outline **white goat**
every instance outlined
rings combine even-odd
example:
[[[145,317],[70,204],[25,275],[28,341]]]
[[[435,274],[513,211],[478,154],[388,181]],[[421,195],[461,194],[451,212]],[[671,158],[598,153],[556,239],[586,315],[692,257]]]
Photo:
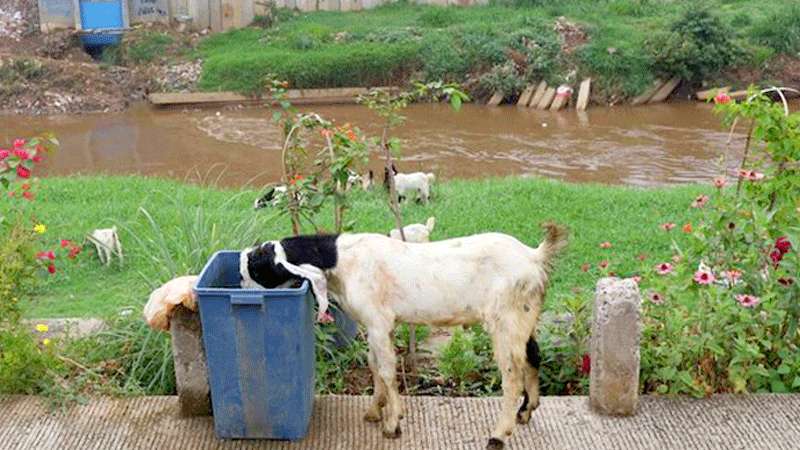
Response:
[[[404,198],[409,198],[413,195],[417,196],[423,203],[428,203],[430,196],[431,188],[436,176],[432,173],[414,172],[412,173],[398,173],[394,175],[395,187],[399,197]]]
[[[422,243],[430,241],[430,234],[432,233],[435,226],[435,217],[429,217],[425,224],[410,224],[403,227],[406,242],[413,243]],[[389,237],[398,240],[402,240],[400,230],[395,228],[389,232]]]
[[[123,262],[123,256],[121,244],[117,232],[116,225],[111,228],[105,229],[97,229],[87,236],[87,239],[94,244],[99,258],[102,264],[110,265],[114,256],[118,257],[121,266]]]
[[[353,172],[349,175],[347,180],[346,189],[349,190],[355,185],[359,185],[364,191],[369,190],[373,186],[374,180],[374,172],[370,169],[365,175],[361,175],[357,173]]]
[[[318,317],[323,316],[328,302],[328,287],[345,311],[367,329],[370,350],[368,360],[374,379],[374,397],[364,417],[368,421],[382,421],[383,436],[395,438],[400,434],[399,421],[402,407],[396,381],[396,357],[391,336],[397,322],[443,326],[482,323],[492,339],[495,359],[502,375],[503,398],[501,416],[489,440],[488,448],[502,448],[517,422],[528,423],[532,412],[539,404],[539,353],[535,335],[554,255],[566,244],[566,230],[553,224],[546,224],[547,238],[534,250],[509,235],[492,233],[421,244],[408,243],[377,234],[350,234],[322,236],[303,236],[268,242],[243,251],[240,256],[240,271],[243,286],[259,285],[265,288],[273,288],[293,276],[309,279],[320,307]],[[523,405],[518,409],[518,400],[524,394]]]

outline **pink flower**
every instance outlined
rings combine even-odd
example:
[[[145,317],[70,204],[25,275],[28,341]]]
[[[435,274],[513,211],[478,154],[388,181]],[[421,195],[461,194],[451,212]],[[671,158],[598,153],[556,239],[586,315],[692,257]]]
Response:
[[[716,279],[713,273],[709,271],[705,270],[697,270],[695,273],[693,278],[695,282],[701,285],[708,285],[714,282]]]
[[[747,294],[739,294],[735,296],[736,300],[740,303],[740,305],[744,307],[749,308],[753,307],[761,302],[759,297]]]
[[[694,208],[702,208],[709,201],[709,197],[707,195],[701,194],[703,195],[699,195],[692,203],[691,206]]]
[[[604,242],[603,241],[600,245],[599,243],[600,248],[605,249],[611,248],[612,246],[613,245],[609,242],[608,241]]]
[[[25,179],[29,178],[31,173],[30,170],[21,165],[18,165],[16,169],[17,175],[21,178],[25,178]]]
[[[645,261],[647,259],[648,255],[643,253],[637,256],[637,258],[641,261]]]
[[[730,103],[731,99],[731,98],[728,94],[724,92],[719,92],[714,98],[714,102],[717,104],[726,104]]]
[[[61,248],[65,248],[69,246],[71,243],[71,241],[64,239],[62,239],[60,243],[61,247]]]
[[[24,199],[28,200],[29,201],[33,201],[35,197],[35,196],[32,192],[28,191],[24,191],[22,195]]]
[[[52,264],[52,263],[48,265],[47,269],[50,274],[54,274],[56,272],[56,268],[54,264]]]
[[[736,269],[730,269],[728,270],[723,272],[723,274],[725,278],[730,284],[734,284],[739,281],[742,275],[742,272]]]
[[[660,225],[660,226],[663,230],[668,232],[675,228],[676,224],[671,222],[667,222]]]
[[[639,284],[641,280],[641,276],[635,275],[630,278],[637,284]]]
[[[663,296],[657,292],[652,292],[650,293],[649,298],[652,303],[657,304],[663,304],[664,300]]]
[[[581,366],[580,370],[583,374],[587,375],[590,373],[591,369],[591,359],[589,354],[585,353],[582,357]]]
[[[714,186],[719,189],[723,188],[727,183],[726,177],[722,176],[718,176],[720,177],[715,177],[713,181]]]
[[[69,260],[70,259],[75,259],[78,254],[82,251],[82,248],[78,246],[74,246],[70,248],[68,255]]]
[[[9,150],[5,149],[0,149],[0,161],[6,159],[10,154]]]
[[[53,251],[43,251],[37,253],[36,256],[37,259],[47,260],[51,260],[51,261],[55,260],[55,255]]]
[[[744,169],[740,169],[738,173],[740,178],[746,179],[750,181],[757,181],[761,180],[766,176],[762,173],[758,172]]]
[[[27,142],[23,139],[15,139],[13,142],[13,146],[15,149],[18,148],[23,147],[26,143]]]
[[[672,272],[673,268],[672,264],[664,262],[664,263],[657,264],[655,268],[656,272],[660,275],[666,275]]]
[[[37,155],[32,158],[32,160],[33,162],[38,163],[42,162],[44,158],[42,156],[38,155]]]
[[[606,269],[608,267],[609,263],[607,260],[604,260],[599,263],[599,267],[602,269]]]

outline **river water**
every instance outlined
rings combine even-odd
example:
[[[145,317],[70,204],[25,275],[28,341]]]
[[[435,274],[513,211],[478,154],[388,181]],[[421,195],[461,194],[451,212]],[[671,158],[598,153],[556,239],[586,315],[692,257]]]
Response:
[[[683,102],[636,107],[593,108],[583,114],[570,110],[557,113],[508,107],[492,108],[468,104],[457,114],[444,105],[413,105],[406,110],[407,121],[396,133],[404,142],[404,158],[398,165],[401,171],[433,171],[443,178],[468,178],[510,175],[537,175],[570,181],[647,186],[707,181],[720,172],[720,155],[726,155],[724,164],[732,168],[742,152],[742,135],[735,135],[730,150],[726,144],[728,135],[707,104]],[[62,144],[60,151],[44,165],[47,174],[142,174],[218,182],[230,186],[278,181],[280,170],[280,131],[270,120],[271,114],[265,108],[184,110],[156,110],[143,103],[121,113],[91,115],[39,117],[1,116],[0,143],[41,131],[54,131]],[[340,123],[349,123],[377,135],[381,121],[370,110],[354,105],[316,107],[312,109]],[[381,167],[377,158],[369,164],[376,169]]]

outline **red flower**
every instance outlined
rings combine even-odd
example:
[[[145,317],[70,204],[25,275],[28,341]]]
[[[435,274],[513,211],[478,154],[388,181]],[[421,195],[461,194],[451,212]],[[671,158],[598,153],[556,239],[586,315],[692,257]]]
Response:
[[[15,149],[24,146],[26,142],[24,139],[15,139],[13,142],[13,146]]]
[[[794,279],[790,277],[782,277],[777,280],[779,284],[783,285],[783,286],[787,287],[791,286],[794,282]]]
[[[37,252],[36,258],[37,256],[37,259],[49,260],[53,261],[56,257],[53,251],[49,251],[45,252],[43,251],[38,253]]]
[[[346,134],[349,140],[351,141],[355,141],[357,138],[356,134],[351,130],[348,130]]]
[[[9,150],[5,149],[0,149],[0,161],[6,159],[10,154]]]
[[[24,191],[22,195],[26,200],[33,201],[35,197],[33,193],[29,191]]]
[[[30,189],[30,184],[26,183],[21,185],[21,189],[24,191],[26,191]]]
[[[47,269],[50,274],[54,274],[56,272],[56,268],[54,264],[49,264],[47,268]]]
[[[637,256],[640,261],[645,261],[648,257],[648,255],[643,253]]]
[[[580,370],[581,372],[582,373],[586,375],[590,374],[591,368],[591,359],[589,354],[585,353],[582,358]]]
[[[61,248],[65,248],[69,246],[71,243],[71,241],[64,239],[62,239],[60,243],[61,247]]]
[[[25,179],[29,178],[31,173],[30,170],[21,165],[18,165],[16,169],[17,174],[20,178],[24,178]]]
[[[676,225],[676,224],[671,222],[667,222],[660,225],[661,228],[665,231],[671,231]]]
[[[16,193],[15,191],[9,191],[7,195],[8,195],[9,198],[11,198],[15,197]]]
[[[716,188],[720,189],[724,187],[727,183],[727,179],[723,176],[719,176],[719,177],[714,178],[713,183]]]
[[[775,266],[777,266],[781,261],[783,257],[783,253],[777,248],[775,248],[775,249],[771,251],[769,255]]]
[[[14,149],[13,152],[14,156],[16,156],[22,160],[26,160],[31,158],[28,152],[24,149],[18,148],[20,149]]]
[[[82,248],[78,246],[74,246],[70,248],[70,250],[68,256],[69,259],[75,259],[75,257],[81,252]]]
[[[775,247],[784,255],[790,251],[792,247],[791,243],[787,238],[786,236],[782,236],[777,239],[775,243]]]
[[[332,323],[336,320],[335,319],[331,313],[326,311],[321,317],[320,316],[319,322],[325,324]]]
[[[43,157],[39,155],[35,155],[32,159],[33,162],[38,163],[42,162],[44,158]]]
[[[714,98],[714,102],[717,104],[728,104],[731,100],[731,98],[727,93],[723,92],[719,92]]]

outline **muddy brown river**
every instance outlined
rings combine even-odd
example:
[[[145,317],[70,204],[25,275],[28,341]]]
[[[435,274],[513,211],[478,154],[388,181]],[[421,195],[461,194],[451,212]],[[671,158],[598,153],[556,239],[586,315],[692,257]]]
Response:
[[[719,159],[724,153],[727,166],[734,166],[742,149],[741,136],[736,136],[730,150],[725,149],[728,136],[708,105],[686,102],[638,107],[594,108],[582,114],[572,110],[557,113],[507,107],[493,108],[468,104],[457,114],[444,105],[415,105],[406,110],[407,122],[397,132],[404,142],[404,159],[398,164],[402,171],[429,170],[444,178],[467,178],[510,175],[536,175],[576,182],[593,182],[646,186],[707,181],[720,171]],[[265,108],[221,110],[155,110],[142,103],[122,113],[95,115],[37,117],[1,116],[0,142],[7,143],[16,136],[28,136],[43,130],[55,132],[63,146],[47,163],[45,169],[48,174],[135,174],[158,175],[181,179],[216,178],[230,186],[278,181],[280,168],[280,134]],[[347,122],[377,135],[379,122],[373,113],[358,105],[316,107],[312,109],[343,124]],[[381,167],[376,159],[370,166]]]

